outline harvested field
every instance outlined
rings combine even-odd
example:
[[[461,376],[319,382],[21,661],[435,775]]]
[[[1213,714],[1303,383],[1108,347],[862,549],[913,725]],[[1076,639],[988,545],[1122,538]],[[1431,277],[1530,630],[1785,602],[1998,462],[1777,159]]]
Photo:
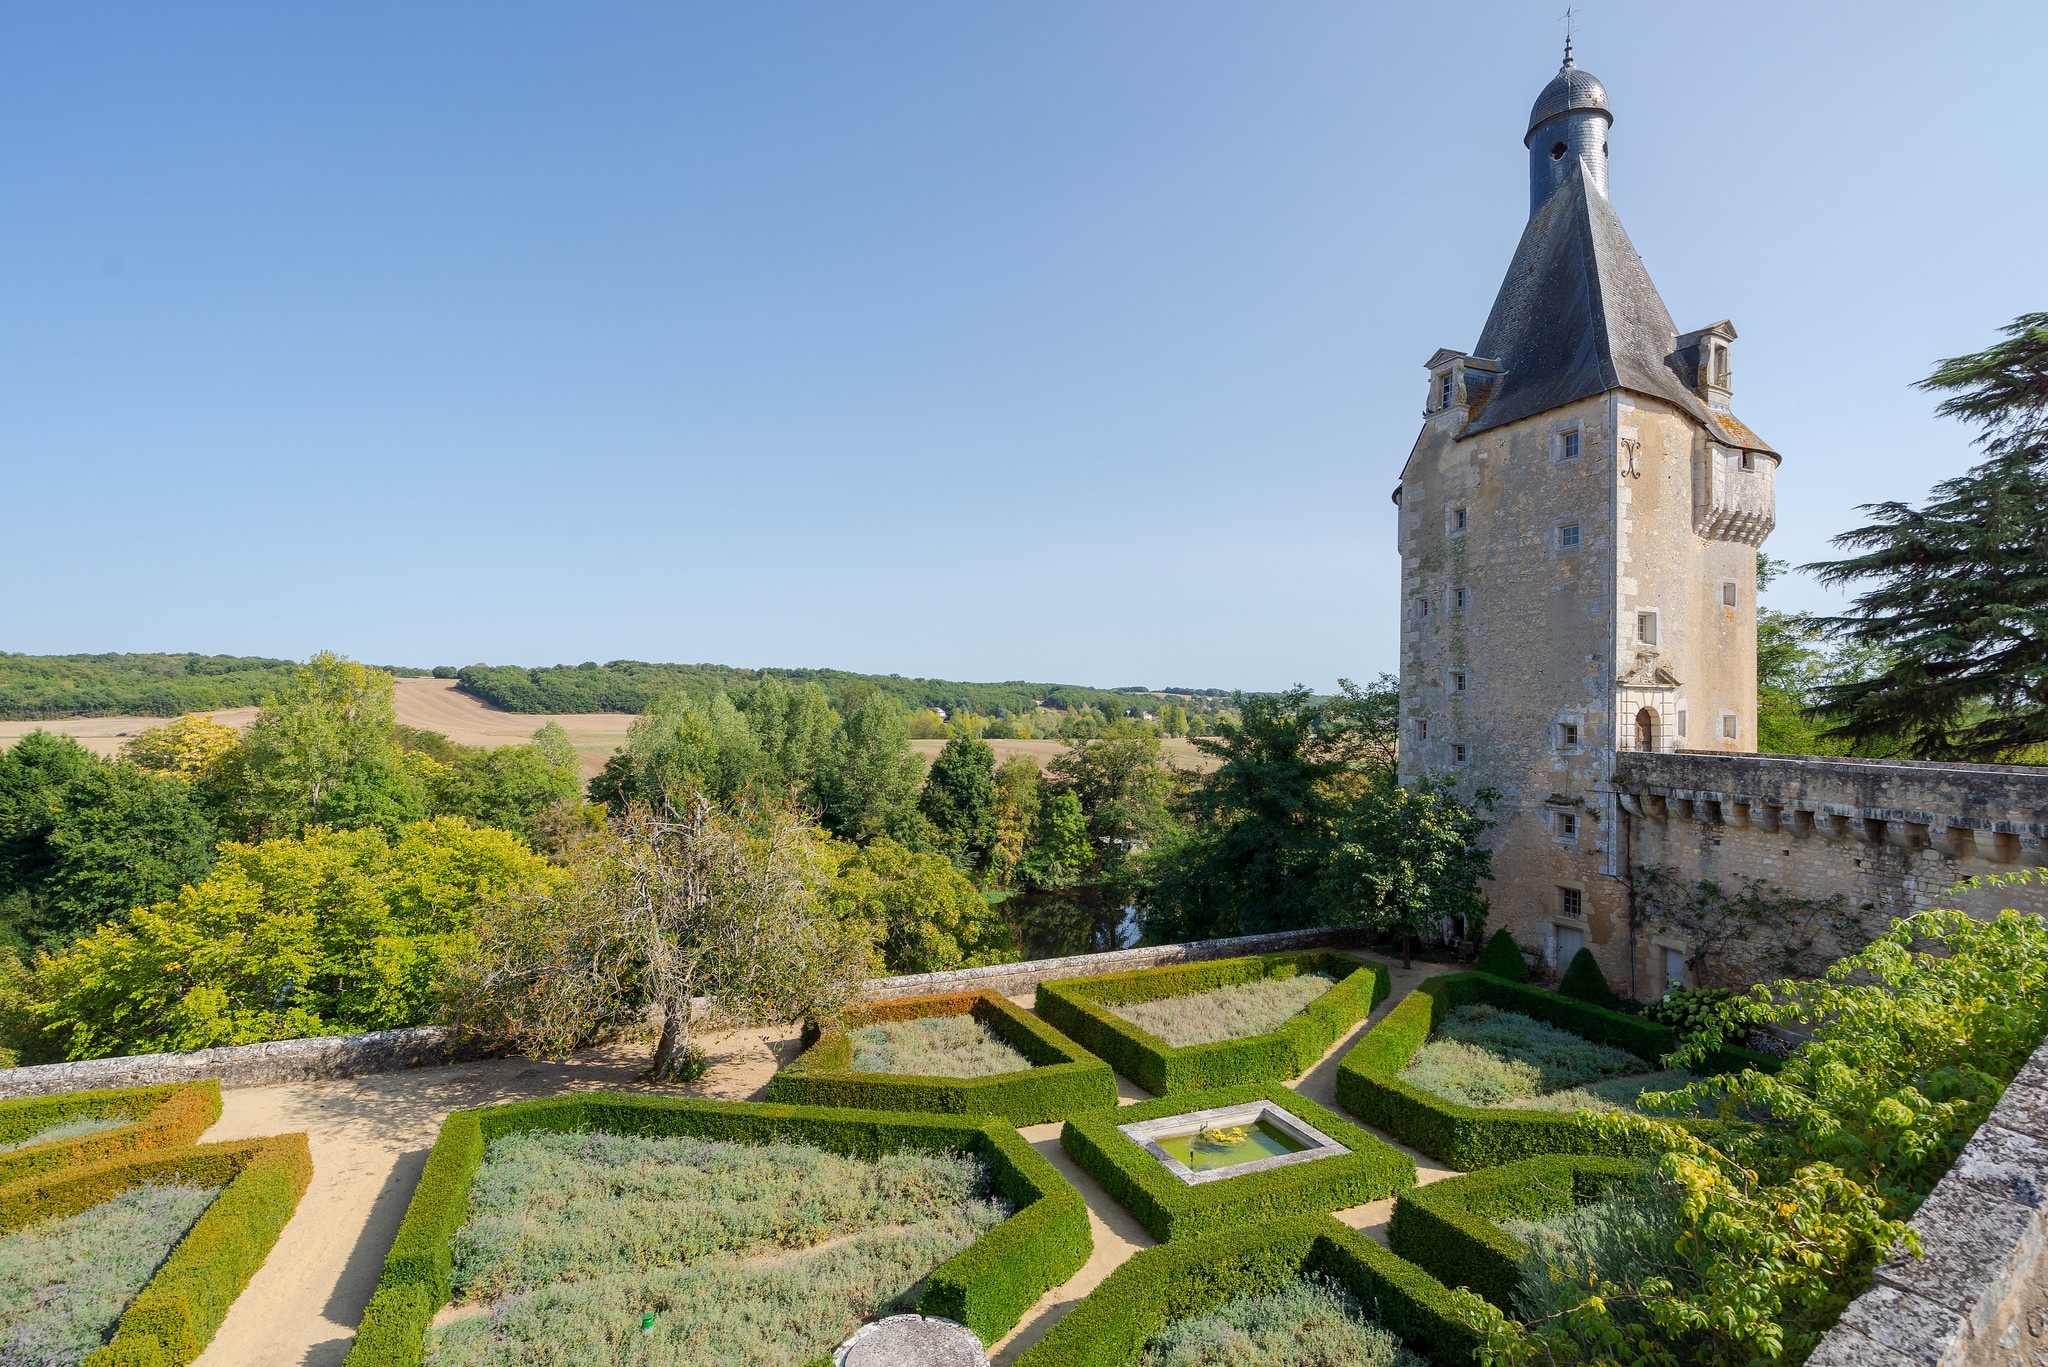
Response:
[[[1311,1002],[1336,985],[1334,979],[1320,974],[1299,975],[1234,985],[1198,993],[1108,1007],[1110,1011],[1176,1048],[1264,1034],[1279,1028]]]
[[[1033,759],[1043,768],[1067,749],[1068,742],[1055,739],[988,739],[998,763],[1012,755],[1025,755]],[[1162,741],[1163,753],[1174,766],[1200,773],[1207,772],[1217,767],[1219,762],[1199,751],[1186,738],[1167,738]],[[939,739],[921,739],[910,742],[914,749],[929,761],[940,753],[947,742]]]

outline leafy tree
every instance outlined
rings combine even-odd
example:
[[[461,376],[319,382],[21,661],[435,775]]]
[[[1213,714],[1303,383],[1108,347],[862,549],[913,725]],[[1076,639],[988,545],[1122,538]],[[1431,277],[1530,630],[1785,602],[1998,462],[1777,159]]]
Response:
[[[47,840],[62,809],[62,795],[73,781],[97,768],[102,762],[73,738],[36,730],[0,755],[0,912],[13,927],[38,915],[32,901],[53,871],[56,857]],[[26,939],[20,928],[13,935],[18,944]]]
[[[35,1009],[66,1058],[85,1058],[132,1052],[191,1049],[422,1024],[435,1014],[441,976],[451,952],[466,941],[471,915],[481,902],[506,892],[551,886],[563,876],[509,833],[445,818],[407,826],[394,843],[374,827],[350,831],[310,830],[303,836],[224,846],[212,875],[168,900],[103,926],[61,953],[37,960]]]
[[[1176,824],[1169,805],[1175,793],[1174,773],[1166,767],[1158,734],[1140,724],[1121,722],[1104,726],[1096,737],[1075,736],[1047,768],[1050,790],[1075,797],[1086,816],[1092,861],[1081,876],[1096,881],[1117,881],[1134,855],[1176,834]]]
[[[1049,891],[1072,887],[1083,881],[1095,858],[1095,843],[1089,832],[1088,819],[1075,792],[1054,792],[1044,800],[1041,818],[1020,864],[1021,880],[1030,888]]]
[[[161,726],[148,728],[130,738],[122,748],[122,758],[140,770],[172,775],[187,782],[223,787],[235,782],[243,760],[243,742],[239,729],[214,721],[211,715],[179,716]]]
[[[882,834],[914,846],[924,845],[926,824],[917,809],[925,761],[911,748],[909,730],[900,706],[887,694],[874,690],[850,711],[835,742],[831,760],[818,779],[825,826],[840,837],[863,843]]]
[[[1949,393],[1936,412],[1979,424],[1984,460],[1959,477],[1938,483],[1924,508],[1890,501],[1862,506],[1872,522],[1835,538],[1835,544],[1862,553],[1808,566],[1828,585],[1873,581],[1845,613],[1821,624],[1842,638],[1885,653],[1888,666],[1871,677],[1826,687],[1821,705],[1829,737],[1853,743],[1902,744],[1913,757],[1932,760],[1993,761],[2013,758],[2048,739],[2048,529],[2041,512],[2048,504],[2048,313],[2025,314],[2004,329],[2007,339],[1979,353],[1945,360],[1920,387]]]
[[[776,794],[788,793],[809,804],[817,801],[817,777],[830,760],[840,723],[822,687],[812,681],[793,688],[772,674],[753,687],[735,696],[737,706],[747,719],[763,755],[761,781],[765,789]]]
[[[994,750],[985,742],[967,735],[956,735],[943,749],[928,772],[919,800],[919,809],[935,829],[938,849],[972,869],[986,864],[995,835],[996,797]]]
[[[574,804],[579,790],[579,772],[575,754],[559,727],[552,724],[535,733],[535,743],[486,749],[459,747],[430,783],[431,802],[436,813],[462,817],[476,823],[504,828],[534,839],[541,814],[561,804]]]
[[[1202,938],[1326,924],[1369,924],[1378,929],[1413,931],[1433,915],[1476,917],[1484,911],[1476,880],[1487,875],[1483,853],[1469,848],[1479,829],[1477,818],[1445,792],[1427,788],[1404,790],[1393,781],[1391,763],[1396,716],[1383,681],[1370,693],[1344,681],[1337,696],[1320,699],[1301,686],[1280,694],[1239,696],[1237,720],[1219,722],[1216,737],[1194,743],[1223,762],[1197,784],[1189,800],[1196,820],[1191,835],[1151,861],[1146,934],[1159,939]]]
[[[1185,735],[1187,728],[1187,711],[1181,704],[1169,702],[1161,705],[1159,712],[1159,726],[1162,733],[1170,738]]]
[[[392,676],[328,651],[316,655],[264,704],[246,739],[248,775],[242,806],[245,826],[258,833],[291,834],[315,824],[348,827],[374,824],[391,831],[425,814],[425,795],[406,777],[396,739]]]
[[[1019,878],[1026,853],[1036,840],[1045,798],[1045,787],[1042,772],[1034,760],[1022,754],[1011,754],[996,767],[992,779],[994,805],[988,863],[989,879],[998,886],[1006,886]],[[1078,801],[1073,806],[1078,816]]]
[[[829,895],[840,916],[874,926],[887,970],[892,973],[922,973],[1010,962],[1020,957],[1011,928],[999,909],[990,905],[964,875],[941,855],[912,853],[888,837],[879,837],[845,855]]]
[[[700,794],[659,814],[637,803],[574,853],[569,886],[502,898],[478,916],[476,946],[457,974],[456,1018],[461,1028],[541,1056],[562,1054],[610,1030],[636,1026],[649,1005],[661,1010],[663,1024],[648,1075],[654,1081],[688,1080],[703,1070],[693,1001],[709,1003],[703,1024],[757,1024],[827,1013],[850,1001],[873,968],[872,931],[865,923],[838,916],[826,897],[830,872],[814,827],[786,803],[715,807]]]

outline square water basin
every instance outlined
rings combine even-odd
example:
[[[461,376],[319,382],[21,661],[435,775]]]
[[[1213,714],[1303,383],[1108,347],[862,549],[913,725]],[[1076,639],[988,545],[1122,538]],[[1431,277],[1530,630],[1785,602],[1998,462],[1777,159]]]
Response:
[[[1119,1131],[1134,1141],[1184,1184],[1193,1185],[1352,1152],[1307,1122],[1268,1101],[1260,1101],[1118,1126]]]

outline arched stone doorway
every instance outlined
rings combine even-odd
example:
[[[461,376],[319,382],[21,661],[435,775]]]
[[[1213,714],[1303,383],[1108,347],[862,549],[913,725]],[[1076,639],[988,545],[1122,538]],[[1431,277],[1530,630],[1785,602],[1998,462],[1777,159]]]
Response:
[[[1638,710],[1635,719],[1635,748],[1640,751],[1653,752],[1657,750],[1657,739],[1658,717],[1654,710],[1646,706]]]

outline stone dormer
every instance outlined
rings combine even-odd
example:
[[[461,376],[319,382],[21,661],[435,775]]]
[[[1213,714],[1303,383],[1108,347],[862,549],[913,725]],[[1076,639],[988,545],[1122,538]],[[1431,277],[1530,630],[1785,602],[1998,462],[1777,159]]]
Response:
[[[1705,328],[1678,336],[1672,360],[1681,379],[1701,402],[1724,411],[1728,408],[1732,395],[1731,348],[1738,335],[1731,322],[1724,319]]]
[[[1453,415],[1459,427],[1491,396],[1499,374],[1498,362],[1444,347],[1437,351],[1425,364],[1430,376],[1424,411],[1424,417],[1432,419],[1448,413]]]

